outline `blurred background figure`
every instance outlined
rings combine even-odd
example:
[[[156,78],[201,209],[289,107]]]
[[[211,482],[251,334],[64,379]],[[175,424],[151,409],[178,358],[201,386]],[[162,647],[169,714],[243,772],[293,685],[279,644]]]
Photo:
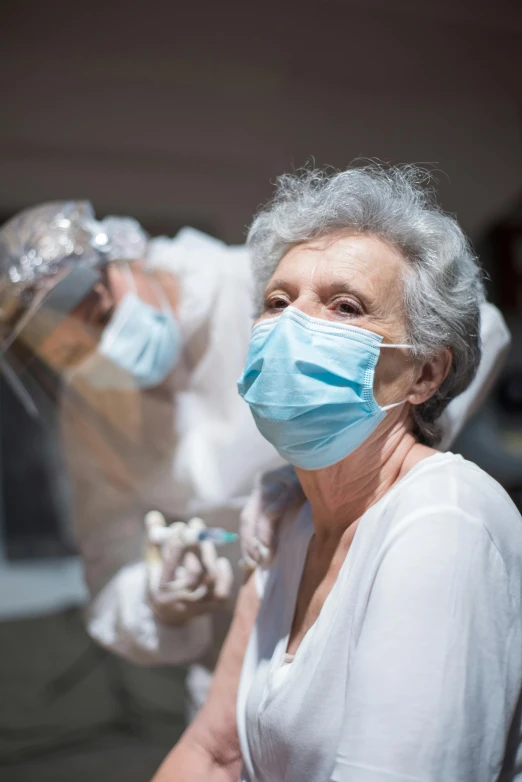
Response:
[[[99,223],[88,202],[55,202],[23,211],[0,229],[0,318],[2,326],[1,370],[12,392],[47,441],[48,412],[58,404],[58,429],[65,469],[70,476],[71,522],[47,537],[57,550],[79,547],[90,597],[86,618],[87,630],[98,643],[136,663],[154,665],[200,663],[190,668],[187,705],[180,686],[166,710],[180,721],[200,706],[229,620],[234,577],[239,584],[237,544],[218,557],[212,541],[195,544],[185,554],[174,539],[156,547],[156,558],[147,557],[145,517],[153,508],[169,520],[188,520],[196,514],[230,532],[237,531],[239,514],[257,473],[283,462],[262,439],[234,388],[243,363],[252,322],[250,307],[234,304],[240,291],[250,300],[250,269],[244,248],[231,248],[188,228],[175,239],[149,240],[137,222],[129,218],[108,218]],[[37,542],[43,528],[38,510],[24,532],[34,530],[33,555],[46,556],[46,548]],[[63,573],[46,567],[47,578],[57,596],[63,600]],[[25,643],[38,645],[42,619],[32,643],[29,625],[24,623]],[[51,617],[59,629],[71,620],[67,612]],[[25,487],[30,494],[36,488],[27,474]],[[204,522],[190,521],[191,529],[204,530]],[[23,441],[23,428],[13,435]],[[13,535],[22,546],[24,536]]]
[[[357,156],[432,164],[440,173],[440,198],[472,238],[490,278],[488,297],[502,309],[514,341],[499,381],[460,437],[457,447],[504,484],[521,508],[522,430],[516,375],[522,361],[522,266],[520,262],[522,227],[522,158],[520,98],[522,91],[522,8],[511,0],[430,0],[422,4],[404,0],[331,0],[327,3],[264,3],[262,14],[237,0],[224,4],[134,4],[129,14],[113,0],[71,6],[66,0],[49,0],[41,5],[19,0],[3,9],[0,55],[0,87],[9,100],[0,128],[0,225],[33,204],[85,197],[96,205],[97,215],[130,214],[152,235],[176,238],[149,242],[146,261],[159,271],[160,258],[197,258],[207,278],[217,264],[223,277],[233,263],[214,264],[211,247],[227,255],[225,245],[241,245],[254,210],[270,195],[273,177],[310,159],[343,168]],[[79,611],[87,597],[71,531],[72,501],[65,456],[66,422],[78,420],[94,454],[100,442],[92,399],[120,397],[123,391],[92,389],[86,366],[77,366],[65,379],[72,394],[57,407],[50,394],[31,389],[41,415],[34,419],[6,380],[0,379],[1,536],[0,591],[0,776],[8,782],[90,781],[97,776],[110,782],[147,780],[183,726],[182,701],[186,687],[181,669],[136,667],[105,651],[86,635]],[[136,473],[152,492],[152,474],[136,461],[132,438],[140,429],[140,409],[128,402],[125,415],[117,403],[116,422],[129,421],[128,431],[110,430],[115,450],[130,436],[128,463],[111,462],[109,471],[124,487]],[[121,621],[101,599],[122,584],[105,562],[92,561],[99,574],[98,606],[108,611],[105,625],[90,613],[91,631],[115,641]],[[179,442],[179,474],[190,484],[189,453],[202,453],[202,436],[184,433]],[[221,383],[222,336],[215,335],[209,371],[213,383]],[[204,319],[194,329],[189,359],[197,361],[196,345],[212,336]],[[125,648],[148,655],[152,646],[131,631]],[[182,272],[171,292],[183,331]],[[195,396],[181,389],[172,416],[181,427],[181,407]],[[247,297],[229,297],[220,305],[231,318]],[[167,430],[162,428],[156,465],[169,449]],[[187,506],[185,519],[197,514],[221,524],[218,516]],[[121,547],[121,573],[127,577],[126,557],[133,553],[127,543]],[[208,249],[208,262],[191,246],[201,240]],[[200,291],[213,314],[215,302],[204,284]],[[159,405],[162,387],[145,392],[154,403]],[[120,269],[121,296],[129,291],[127,275]],[[185,358],[183,351],[174,372],[181,382]],[[197,486],[198,506],[213,503]],[[237,336],[233,326],[227,334],[227,351]],[[55,384],[55,372],[46,372],[46,382]],[[210,476],[206,451],[199,456]],[[205,232],[182,231],[187,224]],[[87,497],[91,511],[97,497]]]

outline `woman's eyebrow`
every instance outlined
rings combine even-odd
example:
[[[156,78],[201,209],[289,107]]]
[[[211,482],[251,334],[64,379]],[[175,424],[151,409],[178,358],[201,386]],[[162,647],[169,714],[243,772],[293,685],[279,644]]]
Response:
[[[323,291],[329,298],[331,295],[340,294],[351,295],[358,299],[363,307],[367,310],[375,309],[375,301],[368,292],[362,290],[352,283],[344,279],[335,279],[324,283]]]
[[[269,295],[274,291],[278,289],[283,290],[289,293],[297,295],[298,287],[296,284],[288,280],[281,278],[276,278],[269,281],[265,290],[265,297]]]

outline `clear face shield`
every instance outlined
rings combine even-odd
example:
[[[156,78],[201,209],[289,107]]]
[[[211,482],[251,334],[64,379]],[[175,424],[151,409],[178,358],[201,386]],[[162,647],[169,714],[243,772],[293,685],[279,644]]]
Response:
[[[44,559],[71,555],[76,551],[70,521],[70,487],[67,480],[68,469],[62,448],[60,418],[61,367],[58,355],[53,355],[52,344],[56,334],[77,330],[82,336],[81,343],[87,350],[88,332],[70,314],[89,298],[102,273],[94,267],[78,265],[64,276],[41,302],[37,302],[18,320],[16,328],[2,344],[0,356],[0,441],[2,472],[2,547],[8,560]]]
[[[102,281],[102,271],[90,265],[80,263],[67,272],[63,277],[40,302],[36,302],[21,318],[15,331],[4,342],[0,348],[0,370],[29,415],[42,418],[42,401],[45,397],[54,398],[62,373],[95,349],[101,330],[74,313],[92,298],[95,286]]]
[[[112,310],[101,300],[108,287],[108,262],[121,257],[125,264],[146,255],[146,239],[141,227],[124,246],[128,232],[112,240],[104,224],[95,221],[91,206],[83,201],[44,205],[20,214],[0,229],[0,456],[2,464],[2,489],[3,517],[0,523],[0,556],[17,559],[61,556],[74,550],[71,518],[75,516],[76,477],[91,474],[91,484],[98,482],[98,493],[112,493],[122,478],[130,486],[137,472],[132,462],[144,430],[142,418],[136,427],[129,426],[129,406],[134,412],[140,408],[139,391],[132,386],[132,393],[101,393],[92,387],[87,374],[79,384],[69,380],[96,351]],[[118,220],[116,225],[135,228],[135,221]]]

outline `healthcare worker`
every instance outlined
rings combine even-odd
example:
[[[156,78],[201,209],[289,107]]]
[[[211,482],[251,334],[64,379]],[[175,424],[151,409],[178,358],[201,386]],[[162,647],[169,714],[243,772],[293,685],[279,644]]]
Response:
[[[102,645],[137,663],[179,664],[200,660],[188,679],[197,705],[228,625],[231,593],[241,577],[236,568],[240,547],[230,545],[218,553],[210,540],[184,548],[176,538],[160,548],[163,558],[144,557],[147,546],[144,518],[150,510],[161,511],[170,522],[202,517],[206,524],[237,532],[240,510],[253,484],[255,473],[283,463],[257,432],[234,387],[247,350],[251,320],[247,295],[252,281],[245,248],[233,248],[188,228],[174,239],[149,240],[137,222],[127,218],[109,218],[99,223],[87,202],[58,202],[26,210],[0,229],[0,313],[2,333],[2,369],[30,412],[38,415],[36,386],[42,392],[42,365],[61,379],[60,408],[65,461],[72,480],[74,534],[83,562],[91,599],[86,614],[88,632]]]

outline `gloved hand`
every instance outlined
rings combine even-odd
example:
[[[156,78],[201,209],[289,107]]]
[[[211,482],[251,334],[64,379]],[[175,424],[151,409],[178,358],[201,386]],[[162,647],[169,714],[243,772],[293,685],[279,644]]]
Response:
[[[149,574],[148,584],[149,602],[157,618],[165,624],[179,625],[195,617],[212,611],[224,603],[230,595],[233,581],[233,570],[227,557],[218,557],[215,546],[210,540],[198,541],[196,535],[207,527],[201,519],[195,517],[187,523],[176,522],[167,526],[163,514],[152,510],[145,518],[149,543],[147,554]]]
[[[279,523],[287,510],[293,506],[304,502],[305,497],[294,469],[292,465],[288,465],[257,476],[253,490],[240,516],[240,541],[243,563],[248,567],[253,568],[258,564],[266,565],[270,562],[276,547],[276,536]]]

